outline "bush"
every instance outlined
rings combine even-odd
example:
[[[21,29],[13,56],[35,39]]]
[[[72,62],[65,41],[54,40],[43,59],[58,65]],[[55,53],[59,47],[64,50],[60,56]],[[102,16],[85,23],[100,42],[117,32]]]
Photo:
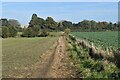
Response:
[[[13,37],[15,37],[17,34],[17,29],[15,27],[11,26],[8,27],[4,26],[2,28],[2,38]]]
[[[40,28],[38,25],[36,25],[32,28],[34,32],[35,37],[36,36],[38,36]]]
[[[2,27],[2,38],[5,38],[9,37],[9,28],[7,27]]]
[[[120,50],[116,50],[118,51],[114,51],[114,55],[117,67],[119,67],[120,69]]]
[[[32,28],[26,28],[23,32],[22,37],[35,37],[34,30],[33,32]]]
[[[96,60],[96,62],[92,67],[93,72],[94,70],[98,72],[100,72],[104,70],[104,67],[102,63],[100,62],[102,61],[98,61],[98,63]]]
[[[15,37],[17,34],[17,29],[14,27],[12,26],[7,27],[9,28],[9,37]]]
[[[46,30],[42,30],[41,35],[40,33],[39,37],[45,37],[49,35],[49,34]]]
[[[67,37],[70,33],[70,29],[68,28],[64,30],[65,37],[66,35]]]

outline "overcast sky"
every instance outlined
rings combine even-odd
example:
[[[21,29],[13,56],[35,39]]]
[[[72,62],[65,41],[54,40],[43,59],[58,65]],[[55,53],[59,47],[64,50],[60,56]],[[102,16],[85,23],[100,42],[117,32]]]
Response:
[[[5,18],[12,19],[16,19],[23,25],[27,25],[29,22],[33,13],[35,13],[40,17],[46,19],[46,17],[50,16],[53,17],[56,21],[67,20],[74,22],[78,22],[84,20],[84,19],[91,20],[101,21],[116,22],[118,21],[118,3],[116,2],[3,2],[2,5],[2,17]]]

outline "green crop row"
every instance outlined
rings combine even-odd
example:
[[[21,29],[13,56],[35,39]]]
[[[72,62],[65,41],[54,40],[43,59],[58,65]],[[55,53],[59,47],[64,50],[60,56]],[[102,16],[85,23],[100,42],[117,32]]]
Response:
[[[80,38],[81,38],[90,42],[93,42],[96,46],[101,47],[104,49],[109,48],[113,49],[114,50],[118,49],[118,32],[117,31],[115,32],[74,32],[72,33],[75,37]]]

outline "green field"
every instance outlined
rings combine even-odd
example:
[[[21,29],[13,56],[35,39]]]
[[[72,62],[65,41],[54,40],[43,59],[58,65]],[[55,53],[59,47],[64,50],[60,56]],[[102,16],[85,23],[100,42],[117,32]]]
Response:
[[[118,47],[118,32],[72,32],[72,34],[73,35],[69,36],[68,40],[68,44],[70,53],[69,55],[73,61],[73,63],[77,65],[78,71],[78,75],[82,76],[84,78],[116,78],[116,79],[120,77],[119,74],[119,72],[120,70],[118,66],[120,64],[115,62],[119,62],[119,55],[117,55],[117,57],[113,55],[114,57],[112,58],[111,56],[107,55],[107,58],[104,53],[105,52],[102,52],[101,50],[93,48],[92,51],[90,51],[91,47],[92,46],[88,47],[84,47],[86,46],[80,44],[78,40],[78,43],[76,43],[76,37],[79,40],[83,40],[87,41],[91,44],[92,43],[94,43],[96,47],[100,47],[104,49],[107,47],[112,48],[116,50]],[[99,54],[99,52],[100,50],[101,52],[101,54]]]
[[[90,42],[93,42],[96,46],[100,46],[104,48],[108,47],[111,48],[117,49],[118,47],[118,32],[117,31],[115,32],[74,32],[72,33],[75,37],[84,39]]]
[[[3,70],[2,68],[3,72],[2,70],[3,74],[3,77],[7,77],[12,74],[17,74],[19,73],[15,73],[14,70],[20,70],[25,67],[29,67],[29,66],[34,64],[38,61],[39,61],[40,58],[39,57],[40,55],[48,50],[58,38],[59,37],[42,37],[40,38],[13,38],[3,39],[2,42],[2,51],[3,55],[2,58],[2,62],[3,66],[2,64]]]

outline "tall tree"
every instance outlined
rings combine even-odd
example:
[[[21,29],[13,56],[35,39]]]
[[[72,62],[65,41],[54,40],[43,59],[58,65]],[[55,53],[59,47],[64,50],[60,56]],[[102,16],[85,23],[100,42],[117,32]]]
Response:
[[[108,25],[107,29],[109,30],[113,30],[114,28],[114,26],[111,21]]]
[[[97,22],[93,20],[89,21],[91,22],[91,31],[95,31],[96,30]]]
[[[17,20],[13,19],[9,19],[8,21],[8,25],[10,26],[17,27],[15,28],[20,27],[20,24]]]
[[[28,28],[26,28],[23,32],[22,36],[25,37],[35,37],[33,29],[30,27]]]
[[[15,37],[17,35],[17,31],[16,27],[11,26],[7,27],[9,28],[9,37]]]
[[[57,26],[57,21],[56,23],[52,17],[47,17],[46,22],[46,26],[50,29],[55,30]]]
[[[59,22],[57,27],[57,31],[63,31],[63,26],[62,22]]]
[[[31,19],[29,23],[29,27],[33,27],[37,25],[38,26],[41,28],[43,28],[45,24],[45,20],[41,18],[38,17],[37,14],[33,14]]]
[[[40,29],[41,28],[37,25],[36,25],[32,28],[35,36],[38,36]]]
[[[85,20],[81,21],[82,30],[85,31],[90,31],[91,29],[91,22],[88,20]]]
[[[66,21],[66,20],[62,22],[62,24],[64,28],[64,29],[69,28],[71,29],[73,26],[72,22],[68,21]]]
[[[0,23],[2,23],[1,27],[2,26],[8,26],[8,20],[6,18],[2,18],[1,20],[0,18]]]

